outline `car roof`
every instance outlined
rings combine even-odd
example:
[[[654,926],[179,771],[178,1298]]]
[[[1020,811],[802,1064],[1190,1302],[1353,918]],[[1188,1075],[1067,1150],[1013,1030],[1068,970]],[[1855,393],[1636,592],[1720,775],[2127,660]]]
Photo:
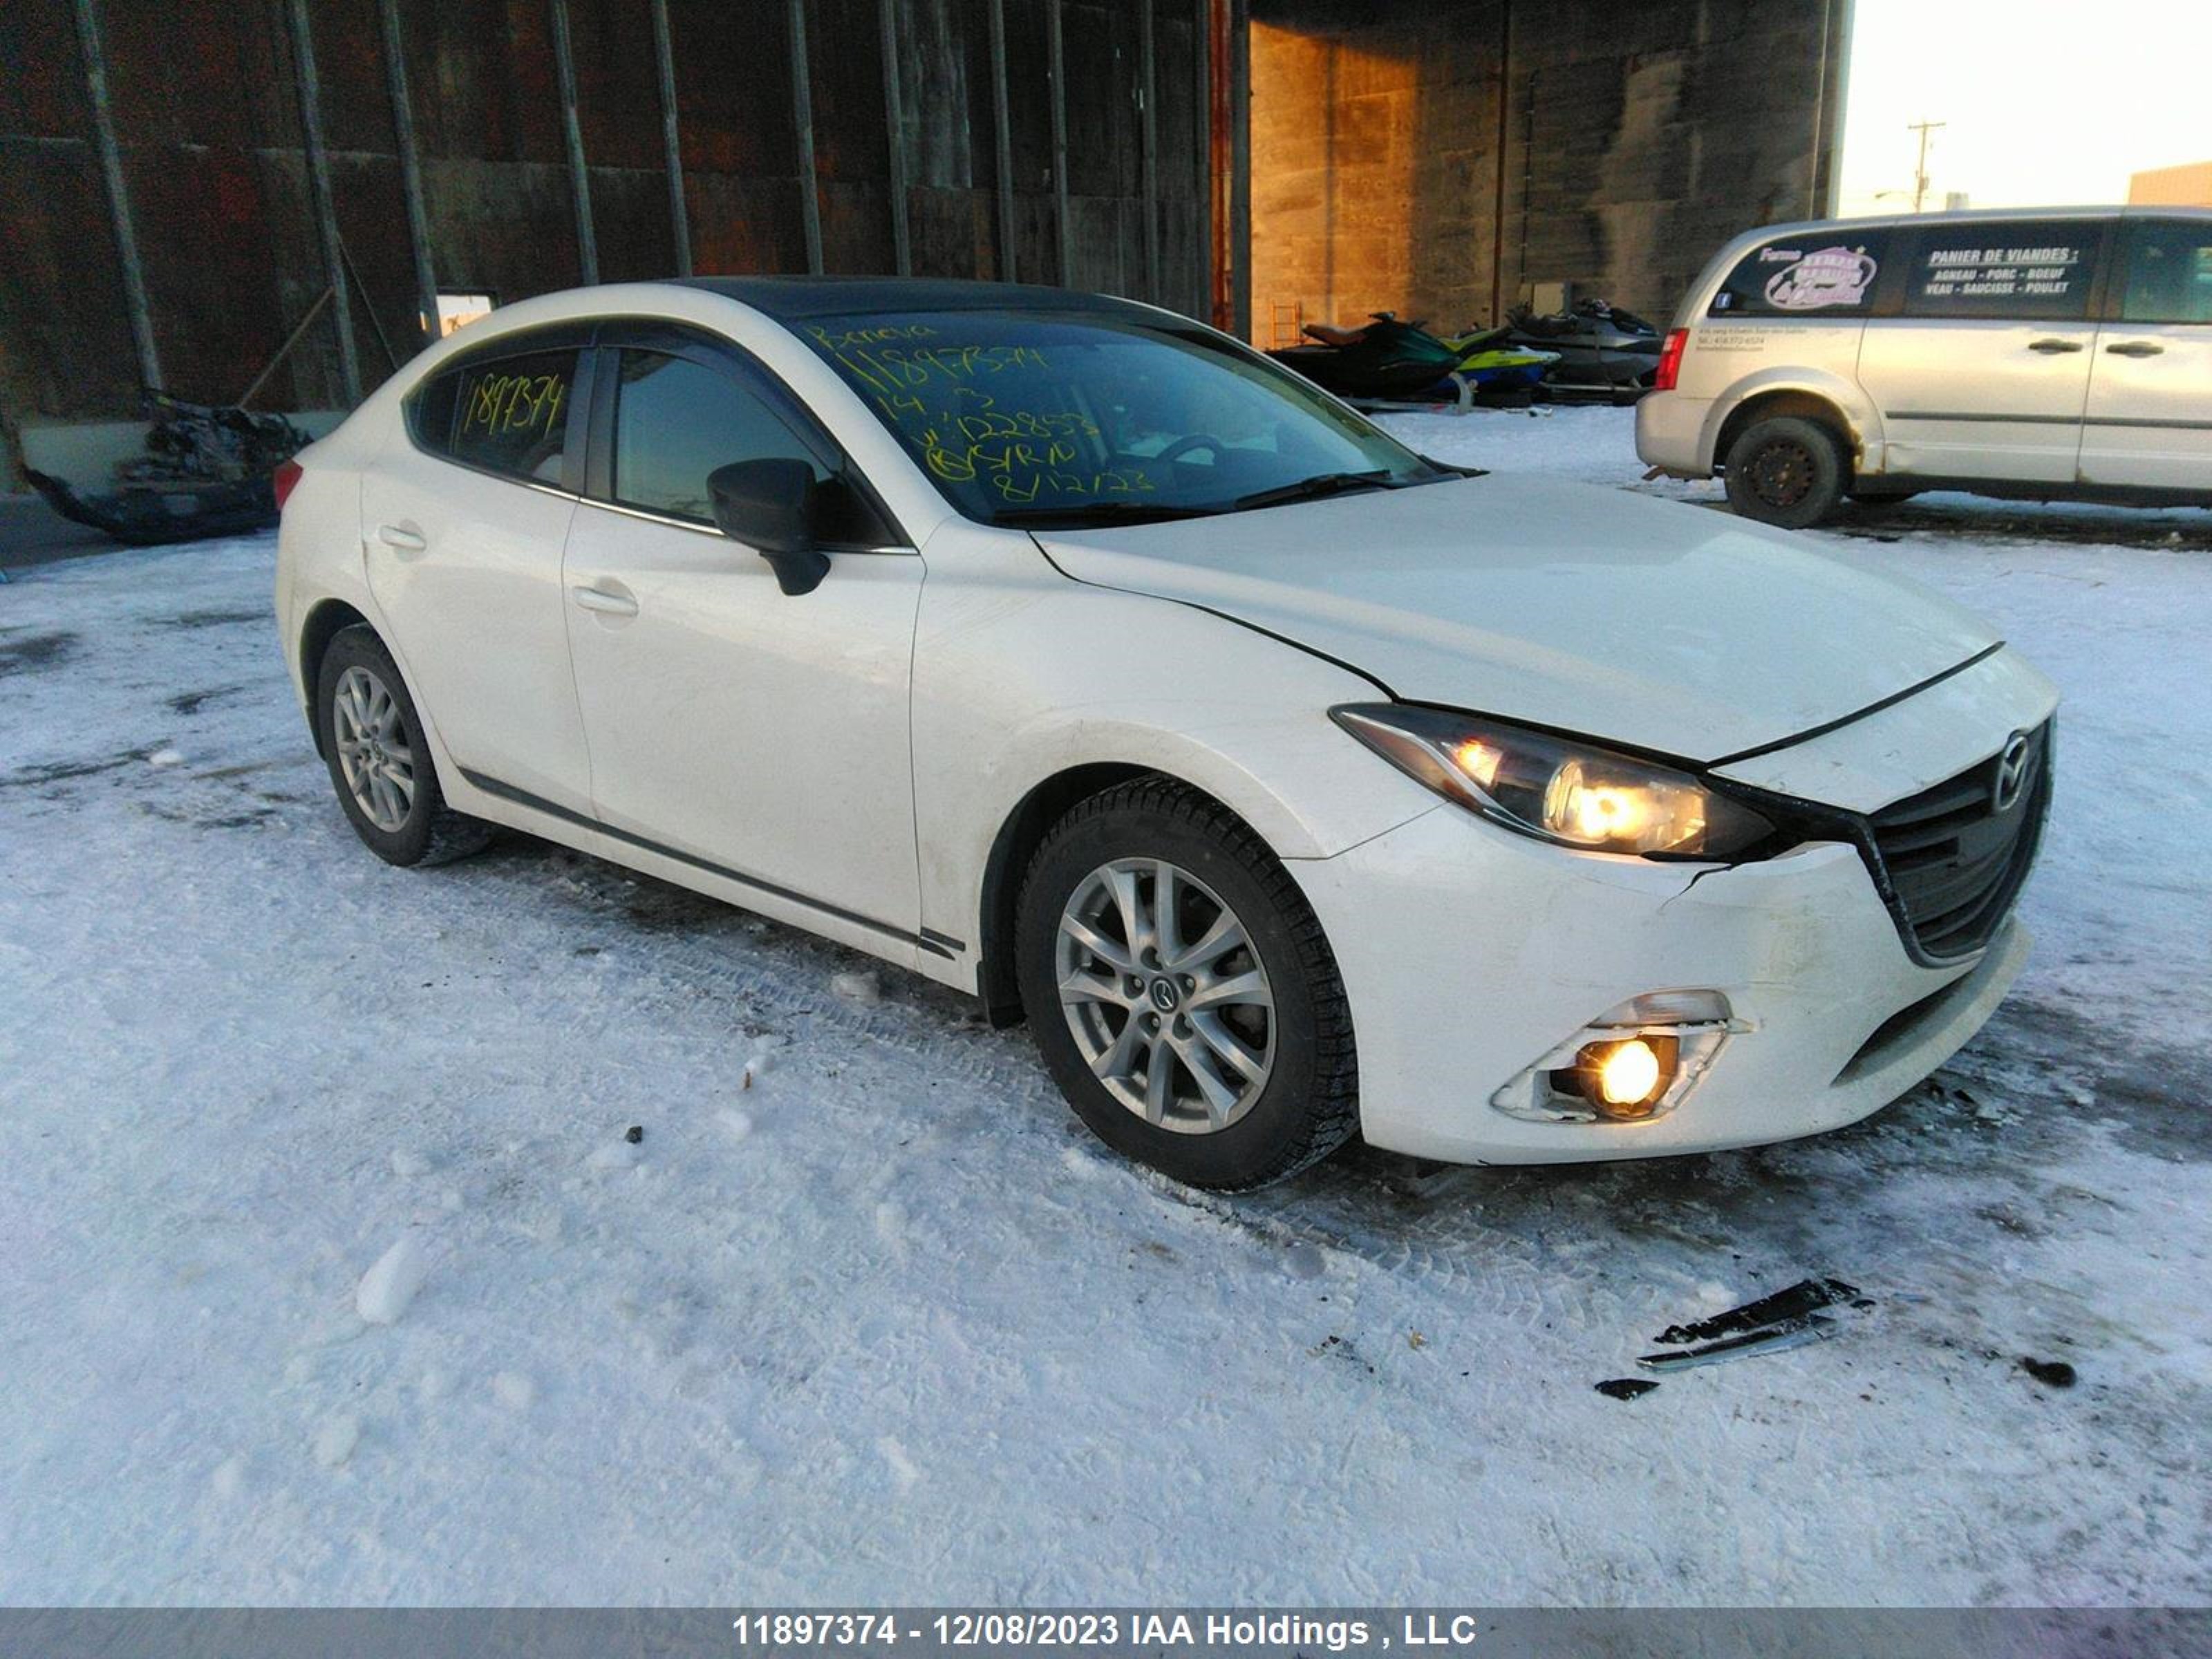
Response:
[[[1818,230],[1887,228],[1903,226],[2146,218],[2212,219],[2212,209],[2136,204],[2122,205],[2090,205],[1963,210],[1915,213],[1907,212],[1814,220],[1778,222],[1745,234],[1763,237]]]
[[[1006,310],[1109,314],[1133,317],[1157,315],[1151,307],[1096,293],[1040,285],[979,281],[852,276],[744,276],[684,277],[676,284],[722,295],[784,322],[830,315],[874,315],[969,310]]]

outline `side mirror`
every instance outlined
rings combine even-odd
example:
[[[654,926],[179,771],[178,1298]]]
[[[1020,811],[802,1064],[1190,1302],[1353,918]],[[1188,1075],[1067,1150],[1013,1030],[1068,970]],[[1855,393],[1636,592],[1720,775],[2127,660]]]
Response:
[[[815,527],[816,482],[811,469],[802,460],[781,457],[735,463],[716,469],[708,479],[715,524],[726,537],[756,549],[774,568],[782,592],[789,596],[811,592],[830,571],[830,556],[819,550]]]

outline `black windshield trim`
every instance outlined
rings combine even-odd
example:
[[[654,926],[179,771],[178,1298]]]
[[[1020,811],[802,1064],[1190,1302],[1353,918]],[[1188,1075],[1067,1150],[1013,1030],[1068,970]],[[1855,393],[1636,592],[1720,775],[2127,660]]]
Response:
[[[1012,508],[994,515],[988,522],[996,527],[1018,529],[1083,528],[1109,525],[1169,522],[1216,516],[1236,509],[1200,504],[1182,505],[1147,505],[1140,502],[1113,501],[1049,507]]]

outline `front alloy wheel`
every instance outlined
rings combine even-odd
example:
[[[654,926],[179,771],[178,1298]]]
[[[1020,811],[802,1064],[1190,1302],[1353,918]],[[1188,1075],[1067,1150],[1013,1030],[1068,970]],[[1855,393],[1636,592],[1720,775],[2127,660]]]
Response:
[[[1148,776],[1081,801],[1048,835],[1031,862],[1020,894],[1013,950],[1023,1004],[1046,1064],[1081,1121],[1107,1146],[1189,1184],[1235,1191],[1277,1181],[1328,1154],[1357,1125],[1356,1059],[1349,1006],[1329,944],[1297,884],[1253,830],[1218,802],[1169,779]]]
[[[1068,1028],[1092,1073],[1114,1097],[1147,1123],[1181,1133],[1214,1133],[1239,1121],[1259,1098],[1270,1074],[1275,1040],[1274,1006],[1267,977],[1243,923],[1215,892],[1190,872],[1165,860],[1122,859],[1102,866],[1084,880],[1063,907],[1058,939],[1059,995]]]

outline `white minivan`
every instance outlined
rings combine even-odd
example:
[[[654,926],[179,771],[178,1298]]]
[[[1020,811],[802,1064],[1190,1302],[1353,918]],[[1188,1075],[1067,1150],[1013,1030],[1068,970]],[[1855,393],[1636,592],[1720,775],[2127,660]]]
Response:
[[[1793,529],[1819,522],[1844,497],[1889,501],[1934,488],[2024,498],[2212,507],[2212,210],[2144,208],[1960,213],[1796,224],[1753,231],[1723,248],[1693,287],[1667,341],[1655,392],[1638,404],[1637,453],[1656,472],[1683,477],[1722,477],[1737,513]]]

